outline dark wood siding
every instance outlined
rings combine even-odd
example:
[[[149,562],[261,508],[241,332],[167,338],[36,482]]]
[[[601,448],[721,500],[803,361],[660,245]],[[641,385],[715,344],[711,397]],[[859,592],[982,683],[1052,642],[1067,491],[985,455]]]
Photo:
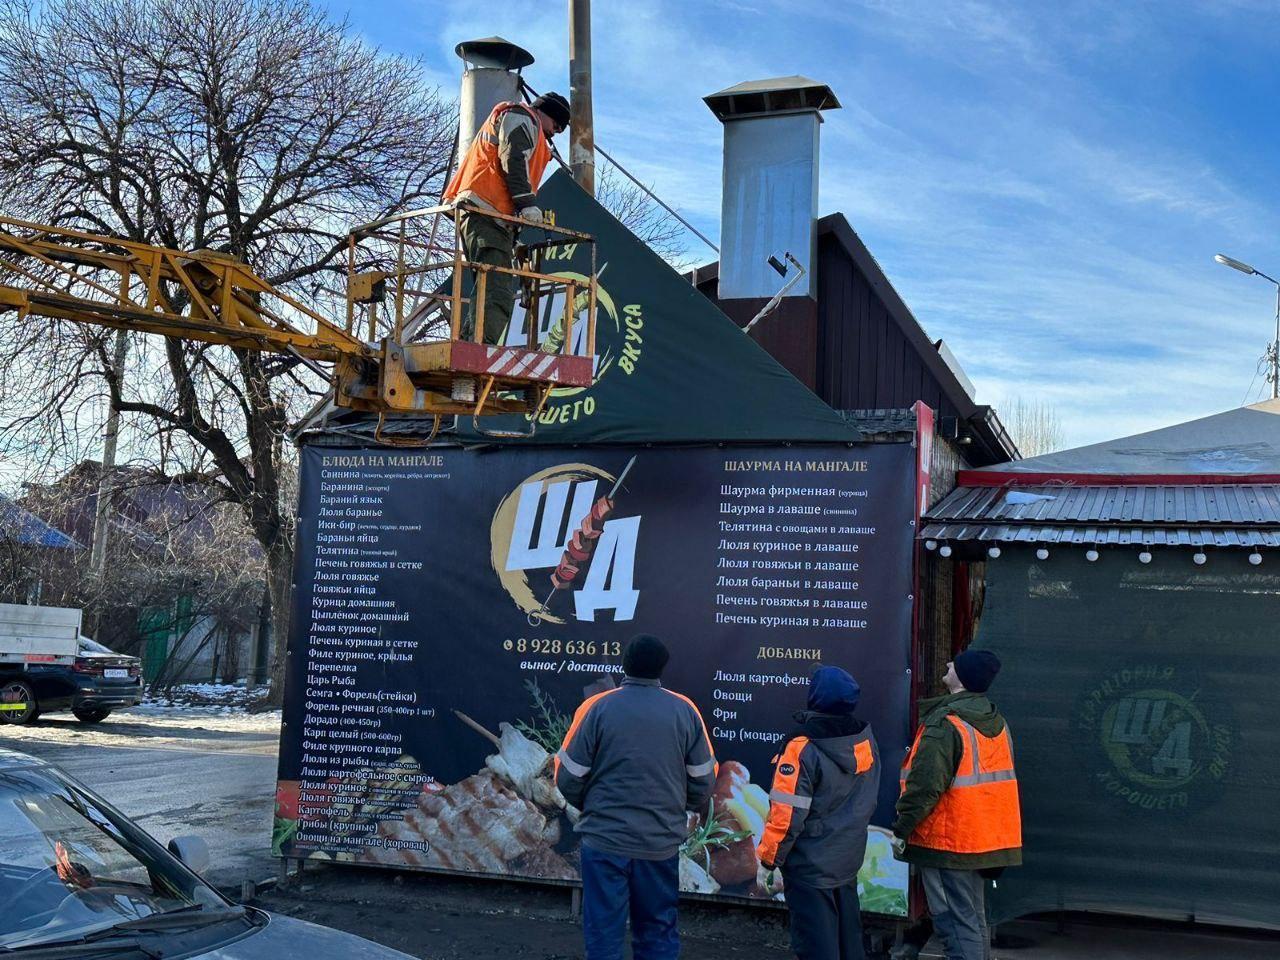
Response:
[[[964,451],[973,465],[1002,464],[1017,453],[991,408],[977,404],[907,307],[858,235],[840,213],[822,218],[817,225],[816,302],[804,297],[787,298],[776,315],[763,322],[767,327],[753,331],[753,337],[828,404],[839,410],[907,409],[921,400],[937,413],[941,435],[964,438],[973,444]],[[718,264],[708,264],[687,275],[696,287],[741,324],[759,308],[756,302],[718,302]],[[812,305],[812,315],[796,308]]]
[[[818,270],[817,393],[824,401],[839,409],[906,408],[921,399],[943,417],[958,417],[962,414],[946,395],[942,384],[926,365],[915,344],[909,343],[900,325],[834,233],[825,232],[819,236]]]

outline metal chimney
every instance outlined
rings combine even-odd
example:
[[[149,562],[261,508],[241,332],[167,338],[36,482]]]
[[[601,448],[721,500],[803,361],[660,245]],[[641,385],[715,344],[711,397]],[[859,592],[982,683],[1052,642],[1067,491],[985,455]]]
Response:
[[[789,252],[804,265],[808,277],[789,291],[787,299],[815,296],[815,227],[818,207],[820,111],[841,106],[830,87],[800,75],[742,83],[706,97],[704,101],[724,126],[724,137],[719,300],[766,300],[777,294],[783,282],[769,258],[783,264]]]
[[[534,62],[534,58],[528,51],[498,36],[463,42],[455,46],[455,51],[465,64],[461,84],[459,110],[459,139],[457,156],[460,163],[476,133],[488,117],[494,106],[503,101],[520,101],[520,71]]]

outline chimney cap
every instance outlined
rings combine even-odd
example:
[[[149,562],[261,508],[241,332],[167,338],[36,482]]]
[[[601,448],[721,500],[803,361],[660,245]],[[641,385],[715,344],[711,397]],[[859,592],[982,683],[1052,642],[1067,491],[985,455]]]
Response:
[[[704,97],[704,101],[721,122],[748,116],[817,111],[841,108],[837,97],[828,85],[803,76],[795,75],[744,82]]]
[[[456,54],[466,62],[476,67],[512,70],[519,70],[534,63],[536,59],[527,50],[497,35],[491,37],[461,42],[455,48]]]

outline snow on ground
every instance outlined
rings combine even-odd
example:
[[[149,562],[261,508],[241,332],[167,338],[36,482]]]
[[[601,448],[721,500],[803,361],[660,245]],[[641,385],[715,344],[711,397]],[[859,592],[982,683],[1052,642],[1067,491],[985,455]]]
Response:
[[[35,723],[23,726],[0,726],[0,746],[36,752],[42,744],[52,748],[72,746],[165,747],[199,748],[214,751],[226,749],[238,752],[276,752],[282,716],[278,710],[253,713],[240,709],[225,713],[219,708],[199,707],[148,708],[140,706],[113,712],[108,718],[97,724],[84,724],[67,712],[43,713]]]
[[[205,683],[178,684],[157,694],[147,693],[142,704],[132,710],[136,714],[159,716],[179,713],[185,716],[214,716],[238,714],[248,712],[267,692],[267,685],[250,686],[242,681],[229,684]],[[279,721],[280,710],[261,712],[264,717]]]

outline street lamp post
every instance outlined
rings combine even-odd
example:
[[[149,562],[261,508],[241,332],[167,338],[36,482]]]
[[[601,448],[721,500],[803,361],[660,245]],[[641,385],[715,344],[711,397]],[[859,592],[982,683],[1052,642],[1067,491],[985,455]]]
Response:
[[[1272,283],[1276,288],[1275,336],[1268,349],[1267,358],[1270,369],[1268,377],[1272,386],[1272,399],[1280,398],[1280,282],[1247,264],[1222,254],[1218,254],[1214,256],[1215,261],[1245,274],[1258,276]]]

